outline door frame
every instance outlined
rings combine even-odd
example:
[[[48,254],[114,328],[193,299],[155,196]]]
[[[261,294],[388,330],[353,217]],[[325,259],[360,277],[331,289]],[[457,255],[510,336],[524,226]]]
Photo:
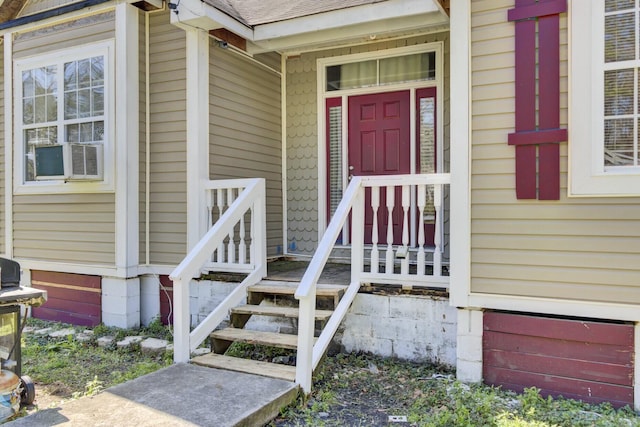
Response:
[[[438,119],[436,123],[436,166],[438,171],[443,171],[444,164],[443,159],[444,149],[443,136],[444,98],[443,94],[444,84],[444,43],[440,41],[397,48],[317,59],[317,78],[318,170],[318,240],[323,236],[328,224],[328,185],[326,130],[327,126],[326,113],[327,98],[341,98],[342,111],[342,172],[343,190],[348,186],[348,98],[351,96],[410,90],[410,119],[411,173],[416,174],[417,154],[417,145],[416,136],[417,132],[416,93],[418,89],[436,87],[436,115]],[[435,52],[435,79],[352,89],[326,91],[326,68],[329,66],[375,59],[429,52]]]

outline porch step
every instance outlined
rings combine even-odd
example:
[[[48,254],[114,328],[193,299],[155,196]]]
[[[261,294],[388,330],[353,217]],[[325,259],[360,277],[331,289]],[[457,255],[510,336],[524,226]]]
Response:
[[[299,314],[299,307],[293,307],[271,306],[257,305],[243,305],[231,309],[231,313],[237,315],[257,315],[278,317],[285,318],[298,318]],[[328,319],[333,312],[329,310],[316,310],[315,313],[316,320],[324,321]]]
[[[234,357],[221,355],[213,353],[203,355],[193,358],[191,362],[198,365],[207,367],[223,369],[274,378],[290,381],[294,381],[296,368],[293,366],[284,365],[261,361],[257,361],[248,359],[242,359]]]
[[[288,349],[297,349],[297,335],[258,331],[234,328],[226,328],[215,331],[210,335],[216,354],[221,349],[228,346],[216,348],[221,341],[228,343],[233,342],[240,342],[257,345],[263,345]]]
[[[248,302],[258,305],[267,295],[271,295],[293,297],[299,285],[299,282],[294,282],[270,280],[262,280],[261,282],[248,288]],[[318,284],[316,287],[316,298],[321,299],[330,299],[334,308],[337,304],[347,288],[345,285],[325,284]]]

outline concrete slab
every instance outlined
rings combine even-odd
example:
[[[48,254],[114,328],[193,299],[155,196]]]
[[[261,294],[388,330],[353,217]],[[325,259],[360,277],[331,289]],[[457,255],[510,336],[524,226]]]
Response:
[[[98,395],[67,402],[56,408],[45,409],[6,424],[10,427],[51,426],[134,426],[138,427],[211,426],[260,426],[277,415],[280,409],[294,400],[297,395],[297,386],[291,382],[247,374],[185,364],[177,364],[108,389]]]

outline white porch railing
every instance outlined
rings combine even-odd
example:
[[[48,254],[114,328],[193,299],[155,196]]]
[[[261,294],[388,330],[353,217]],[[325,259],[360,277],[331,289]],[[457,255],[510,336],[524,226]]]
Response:
[[[448,288],[449,278],[442,275],[442,195],[443,187],[450,183],[450,174],[425,174],[421,175],[408,175],[353,177],[340,203],[294,296],[299,300],[299,312],[296,381],[307,394],[311,391],[312,374],[329,344],[362,283],[372,282],[383,283],[411,283],[435,287]],[[314,345],[316,285],[335,244],[349,218],[351,213],[351,282],[347,291]],[[417,249],[409,252],[411,223],[414,212],[412,205],[412,193],[419,219],[424,218],[428,185],[434,187],[435,226],[433,256],[433,267],[431,271],[425,268],[427,248],[423,223],[417,225]],[[401,188],[401,199],[402,219],[401,236],[395,236],[392,221],[388,221],[384,248],[379,245],[378,218],[380,210],[385,209],[390,219],[396,205],[395,200],[396,188]],[[365,189],[371,187],[371,201],[372,219],[370,269],[365,271]],[[385,195],[386,201],[383,207],[380,206],[381,194]],[[400,259],[399,272],[395,267],[396,258]],[[380,270],[381,258],[385,267]],[[393,241],[400,241],[401,245],[394,245]],[[415,262],[415,270],[409,268]],[[414,253],[415,260],[410,259]]]
[[[207,196],[210,218],[213,223],[211,227],[180,264],[171,273],[170,278],[173,282],[174,294],[174,359],[176,363],[189,361],[190,355],[225,318],[229,309],[239,304],[246,295],[246,288],[257,283],[266,276],[266,200],[265,179],[211,181],[206,184]],[[190,333],[189,286],[192,279],[200,276],[203,269],[210,270],[233,271],[249,273],[244,281]]]

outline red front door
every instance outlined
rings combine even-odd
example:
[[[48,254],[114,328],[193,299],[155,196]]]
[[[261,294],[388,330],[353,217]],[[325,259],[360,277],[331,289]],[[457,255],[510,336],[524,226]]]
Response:
[[[354,176],[411,174],[410,135],[410,91],[393,92],[349,97],[348,114],[348,156],[349,174]],[[393,244],[402,244],[402,222],[401,189],[397,188],[395,198],[395,207],[392,214],[393,218],[394,239]],[[378,216],[378,243],[387,244],[387,212],[385,195],[381,194]],[[371,236],[373,220],[373,212],[370,206],[370,190],[367,189],[365,204],[365,235],[366,243],[371,243]]]

